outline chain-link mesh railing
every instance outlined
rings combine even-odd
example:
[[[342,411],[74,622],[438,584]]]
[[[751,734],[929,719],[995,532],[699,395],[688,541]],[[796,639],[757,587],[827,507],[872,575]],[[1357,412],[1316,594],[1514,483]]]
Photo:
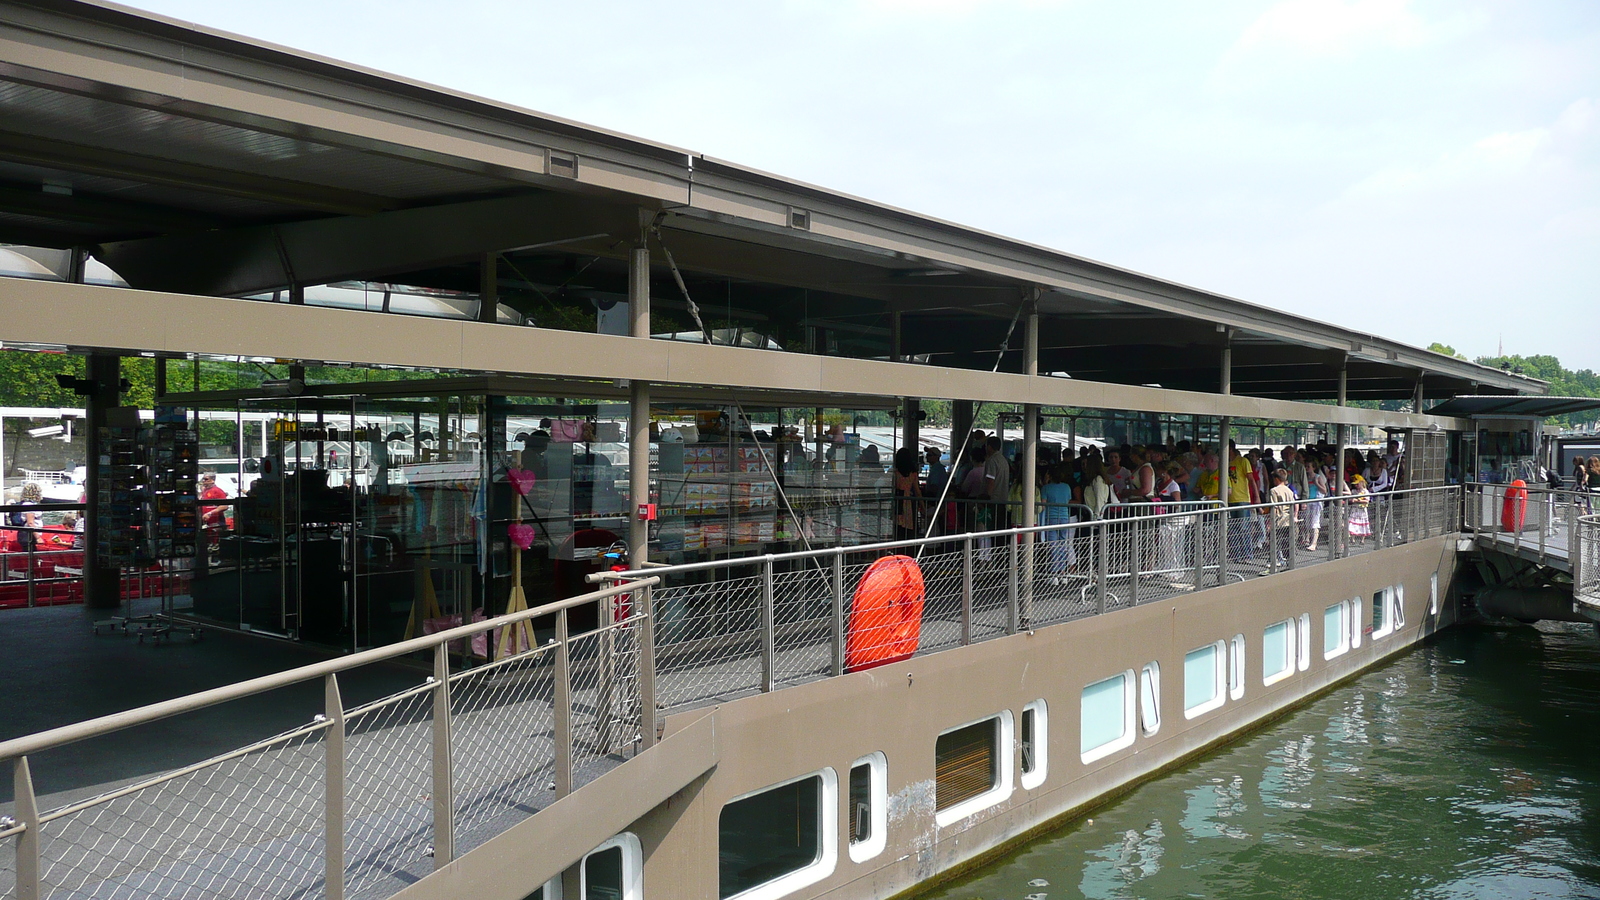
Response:
[[[1574,591],[1577,600],[1592,607],[1600,607],[1600,515],[1586,515],[1576,519],[1574,525],[1575,538],[1573,542],[1575,551],[1573,559]]]
[[[1595,510],[1594,496],[1589,492],[1503,484],[1468,484],[1465,504],[1466,517],[1464,529],[1500,548],[1545,562],[1571,560],[1577,521]]]
[[[669,586],[655,592],[655,608],[659,613],[656,641],[657,690],[661,704],[667,708],[732,696],[761,689],[763,576],[746,565],[738,577]],[[713,573],[701,572],[696,577],[705,577]]]
[[[2,743],[0,759],[12,760],[17,797],[11,817],[0,817],[0,895],[66,898],[310,898],[330,896],[329,871],[345,897],[384,898],[603,773],[655,741],[656,707],[641,666],[651,623],[647,600],[621,622],[451,675],[446,647],[469,647],[471,634],[554,613],[564,634],[566,609],[628,592],[647,597],[655,579],[646,579],[543,607],[318,664]],[[320,710],[308,709],[304,727],[83,800],[38,811],[29,759],[56,747],[171,718],[314,679],[325,679],[327,700]],[[380,699],[347,709],[339,701],[339,673],[416,652],[433,655],[435,676]]]

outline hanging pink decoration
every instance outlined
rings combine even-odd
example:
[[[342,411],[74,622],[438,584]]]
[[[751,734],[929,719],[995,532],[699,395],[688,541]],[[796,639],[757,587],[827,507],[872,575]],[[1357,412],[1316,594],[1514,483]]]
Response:
[[[511,542],[521,549],[530,549],[535,536],[535,527],[521,523],[513,523],[508,526],[507,532]]]
[[[536,476],[533,471],[519,468],[512,468],[507,471],[509,482],[518,495],[526,496],[533,487],[536,481]]]

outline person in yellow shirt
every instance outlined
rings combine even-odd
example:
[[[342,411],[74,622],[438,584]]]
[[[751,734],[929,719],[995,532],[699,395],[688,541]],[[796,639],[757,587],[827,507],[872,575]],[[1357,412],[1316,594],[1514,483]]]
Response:
[[[1252,502],[1253,466],[1239,453],[1234,442],[1230,440],[1228,446],[1228,506],[1241,508],[1229,509],[1228,538],[1230,560],[1241,560],[1251,555],[1250,528],[1247,519],[1251,511],[1245,508]]]
[[[1204,499],[1215,500],[1219,498],[1220,482],[1220,475],[1218,469],[1218,458],[1208,451],[1203,457],[1201,466],[1202,470],[1195,483],[1195,491],[1198,499]]]

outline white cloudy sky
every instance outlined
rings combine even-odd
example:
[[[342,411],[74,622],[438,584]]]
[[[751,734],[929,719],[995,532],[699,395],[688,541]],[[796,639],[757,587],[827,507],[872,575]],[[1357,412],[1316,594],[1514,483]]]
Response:
[[[135,0],[144,8],[644,137],[1253,301],[1422,345],[1438,339],[1468,354],[1554,353],[1570,367],[1600,369],[1600,3],[1457,0],[1224,0],[1133,3],[1093,0],[700,0],[696,3],[472,0]]]

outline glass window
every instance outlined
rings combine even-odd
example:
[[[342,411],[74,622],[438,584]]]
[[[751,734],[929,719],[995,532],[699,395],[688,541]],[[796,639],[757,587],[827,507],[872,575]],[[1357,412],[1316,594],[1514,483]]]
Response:
[[[1430,587],[1429,610],[1430,616],[1437,616],[1439,612],[1438,572],[1435,572],[1430,575]]]
[[[1385,596],[1387,588],[1374,593],[1372,597],[1371,610],[1371,631],[1374,638],[1380,637],[1388,633],[1389,629],[1387,613],[1388,607]]]
[[[1023,710],[1020,725],[1021,773],[1020,780],[1024,789],[1034,789],[1044,782],[1048,768],[1048,711],[1044,699],[1038,699],[1026,705]]]
[[[1327,607],[1324,614],[1324,659],[1331,659],[1349,651],[1349,637],[1346,618],[1349,608],[1347,600]]]
[[[955,728],[939,734],[935,747],[936,779],[935,784],[936,824],[944,827],[1009,797],[1012,790],[1014,723],[1010,712],[1004,709],[999,715]]]
[[[883,850],[886,844],[887,818],[887,768],[884,753],[875,752],[855,761],[850,769],[848,796],[849,855],[854,862],[862,862],[875,856]]]
[[[1127,671],[1091,684],[1083,689],[1080,700],[1080,752],[1084,762],[1089,762],[1131,745],[1133,741],[1132,720],[1132,671]]]
[[[1270,685],[1292,673],[1294,666],[1293,648],[1296,643],[1293,620],[1287,620],[1268,626],[1263,633],[1263,683]]]
[[[636,835],[623,833],[605,842],[585,856],[580,864],[580,895],[583,900],[640,900],[642,889],[642,849]],[[535,896],[552,900],[559,900],[559,877],[546,884]]]
[[[724,805],[719,817],[719,897],[746,896],[753,898],[781,895],[823,878],[833,870],[837,784],[833,771],[828,769],[737,798]]]
[[[1361,638],[1363,631],[1363,622],[1360,597],[1355,597],[1347,601],[1348,614],[1346,619],[1350,633],[1350,639],[1349,644],[1351,648],[1358,648],[1361,643]]]
[[[1392,620],[1394,628],[1403,627],[1406,623],[1404,608],[1404,585],[1395,585],[1389,590],[1392,606]]]
[[[1300,616],[1297,630],[1298,644],[1299,670],[1303,672],[1309,669],[1311,661],[1311,617],[1308,612]]]
[[[1244,696],[1245,684],[1245,642],[1242,634],[1237,634],[1232,638],[1229,648],[1229,692],[1232,699],[1237,700]]]
[[[1184,659],[1184,701],[1185,717],[1190,718],[1220,707],[1224,701],[1224,648],[1222,640],[1188,652]]]
[[[1143,732],[1147,736],[1154,735],[1160,728],[1160,668],[1158,662],[1152,661],[1142,667],[1140,675],[1140,715]]]

